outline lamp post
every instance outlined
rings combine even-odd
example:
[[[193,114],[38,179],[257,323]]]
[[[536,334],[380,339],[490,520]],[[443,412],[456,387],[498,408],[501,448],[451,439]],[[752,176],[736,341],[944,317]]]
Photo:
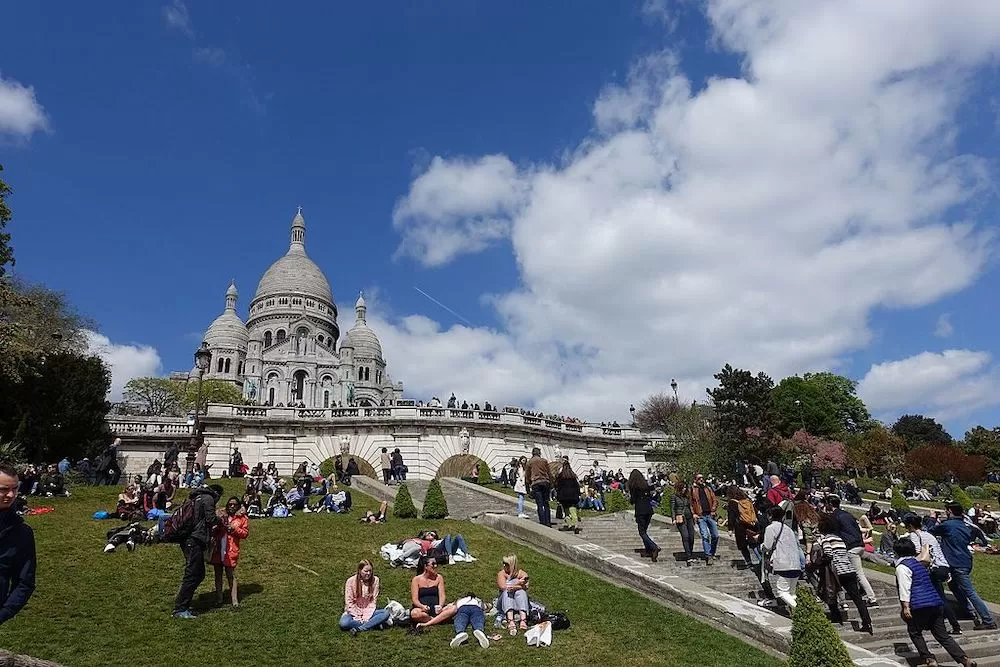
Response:
[[[679,402],[678,401],[678,384],[675,379],[672,378],[670,385],[674,395],[675,403]]]
[[[803,412],[802,409],[802,405],[800,400],[796,399],[794,402],[797,408],[800,418],[800,422],[802,430],[806,431]]]
[[[186,458],[186,473],[192,473],[196,457],[196,453],[201,445],[200,418],[200,405],[202,398],[203,377],[211,362],[211,353],[208,348],[207,342],[203,342],[194,355],[196,366],[198,370],[198,380],[194,421],[192,436],[189,442],[188,451]]]

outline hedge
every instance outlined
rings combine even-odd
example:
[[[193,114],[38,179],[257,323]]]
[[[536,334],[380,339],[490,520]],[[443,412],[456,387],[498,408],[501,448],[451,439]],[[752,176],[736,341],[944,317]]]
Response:
[[[792,616],[792,641],[788,667],[851,667],[853,663],[845,646],[831,622],[826,617],[821,606],[808,587],[797,588],[796,599],[797,604]]]
[[[430,483],[423,506],[422,519],[442,519],[447,517],[448,513],[448,509],[442,488],[438,479],[433,479]]]
[[[484,461],[480,460],[478,464],[478,483],[482,485],[489,484],[494,482],[492,472],[488,464]]]
[[[890,505],[892,509],[900,513],[905,513],[910,511],[910,507],[904,495],[899,487],[893,487],[893,492]]]
[[[968,511],[974,504],[969,495],[957,485],[956,485],[952,487],[952,500],[953,500],[961,505],[965,511]]]
[[[607,496],[606,507],[606,511],[609,513],[619,512],[629,510],[631,506],[628,500],[621,490],[615,489]]]
[[[401,483],[398,488],[396,496],[393,505],[393,516],[396,518],[416,518],[418,515],[410,493],[405,483]]]

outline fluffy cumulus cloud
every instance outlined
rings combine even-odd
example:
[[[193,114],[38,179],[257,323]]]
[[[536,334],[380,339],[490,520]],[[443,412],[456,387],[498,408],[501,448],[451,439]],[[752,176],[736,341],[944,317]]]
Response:
[[[979,68],[993,65],[1000,49],[1000,3],[850,2],[710,0],[704,5],[714,43],[742,59],[741,78],[713,78],[697,89],[674,53],[653,54],[637,62],[627,80],[609,87],[594,101],[594,131],[558,163],[515,166],[505,155],[434,159],[397,205],[395,221],[402,234],[401,251],[430,266],[498,242],[509,242],[519,264],[521,288],[493,298],[504,327],[499,331],[402,325],[389,334],[397,365],[415,343],[440,363],[433,372],[442,378],[468,378],[478,395],[502,394],[532,400],[545,409],[597,418],[622,415],[627,406],[676,377],[690,398],[701,398],[713,372],[727,362],[780,375],[836,366],[869,341],[868,316],[874,308],[927,305],[974,282],[993,252],[990,234],[966,215],[971,199],[994,188],[982,158],[956,152],[957,114]],[[425,376],[399,373],[422,389],[440,389]]]
[[[33,88],[22,84],[12,79],[6,79],[0,76],[0,135],[7,134],[22,139],[27,139],[37,131],[44,131],[49,129],[49,123],[48,118],[43,108],[37,99]]]
[[[150,346],[138,344],[123,344],[113,343],[108,337],[93,331],[87,331],[88,353],[98,355],[110,367],[112,378],[109,399],[113,401],[120,400],[124,386],[131,378],[157,375],[161,370],[161,359],[156,349]]]
[[[182,0],[173,0],[170,4],[163,7],[162,12],[163,19],[167,27],[172,30],[175,30],[191,38],[195,36],[188,9]]]
[[[1000,377],[1000,370],[991,364],[991,355],[985,352],[955,349],[938,353],[926,352],[900,360],[873,365],[858,386],[859,393],[875,414],[901,410],[923,411],[945,420],[967,414],[979,408],[1000,403],[995,388]]]

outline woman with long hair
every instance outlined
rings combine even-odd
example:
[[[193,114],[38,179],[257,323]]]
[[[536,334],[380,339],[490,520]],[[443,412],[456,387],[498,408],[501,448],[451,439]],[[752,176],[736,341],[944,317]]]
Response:
[[[727,526],[734,534],[737,547],[747,566],[753,565],[752,554],[760,561],[759,542],[759,533],[756,510],[752,502],[744,491],[737,484],[731,484],[727,490]],[[752,516],[754,522],[749,522]]]
[[[417,622],[414,628],[417,633],[425,627],[436,625],[451,619],[457,611],[456,606],[447,604],[444,580],[442,575],[438,574],[436,557],[430,556],[421,556],[417,564],[417,575],[411,579],[411,602],[413,606],[410,613],[411,619]]]
[[[526,479],[525,481],[527,461],[523,455],[517,460],[516,471],[516,479],[513,487],[518,499],[518,518],[529,518],[524,509],[525,496],[527,492]]]
[[[649,536],[647,531],[651,521],[653,510],[651,502],[652,496],[652,489],[643,475],[638,469],[632,469],[627,484],[630,501],[634,508],[634,514],[639,534],[647,553],[653,562],[657,562],[659,554],[661,550],[658,546]]]
[[[568,457],[565,457],[556,480],[556,498],[562,507],[565,520],[564,525],[559,530],[572,531],[576,534],[580,533],[578,513],[578,504],[580,500],[580,482],[569,462]]]
[[[376,609],[380,588],[380,582],[378,577],[374,575],[372,561],[365,559],[358,563],[356,573],[345,582],[345,609],[338,624],[342,630],[349,631],[352,636],[373,629],[378,628],[389,621],[390,615],[387,609]]]
[[[804,490],[800,490],[796,495],[793,502],[793,516],[796,527],[800,529],[803,535],[804,551],[808,562],[812,553],[816,531],[820,521],[820,517],[818,513],[808,500],[808,493]]]
[[[674,488],[674,493],[671,499],[671,514],[675,525],[681,537],[687,565],[690,566],[693,562],[694,527],[693,516],[690,499],[690,487],[678,478]]]
[[[227,501],[223,518],[216,526],[213,533],[212,552],[210,560],[214,567],[216,596],[219,604],[223,603],[223,572],[226,576],[230,590],[231,606],[239,607],[238,594],[238,583],[236,572],[242,540],[249,536],[249,522],[241,501],[238,497],[232,496]]]
[[[527,592],[529,576],[519,568],[518,559],[515,554],[508,554],[502,560],[502,568],[497,574],[497,585],[500,592],[498,600],[499,611],[505,615],[508,625],[509,634],[513,636],[517,634],[517,627],[515,623],[515,616],[519,615],[520,629],[523,631],[527,630],[527,621],[529,606]]]

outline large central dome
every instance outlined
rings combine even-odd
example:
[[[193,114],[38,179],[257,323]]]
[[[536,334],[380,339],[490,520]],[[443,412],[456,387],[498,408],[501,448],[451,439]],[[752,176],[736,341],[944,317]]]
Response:
[[[296,293],[321,300],[332,305],[334,301],[329,282],[318,266],[306,255],[304,245],[305,222],[300,210],[293,219],[291,229],[291,242],[288,252],[271,265],[262,277],[258,285],[254,299],[256,301],[264,297],[280,294]]]

